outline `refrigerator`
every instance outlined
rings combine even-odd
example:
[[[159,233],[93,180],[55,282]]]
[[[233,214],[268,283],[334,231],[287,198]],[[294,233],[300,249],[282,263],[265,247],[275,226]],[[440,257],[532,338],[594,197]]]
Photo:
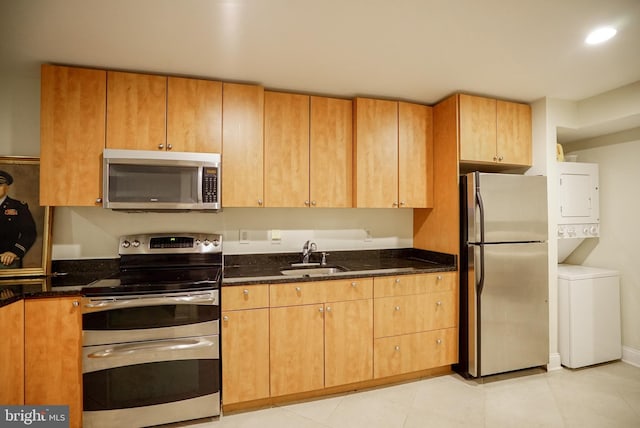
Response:
[[[461,229],[460,268],[460,324],[459,363],[453,368],[467,378],[479,378],[490,375],[546,365],[549,359],[548,257],[547,198],[546,177],[474,172],[461,176],[460,184]]]

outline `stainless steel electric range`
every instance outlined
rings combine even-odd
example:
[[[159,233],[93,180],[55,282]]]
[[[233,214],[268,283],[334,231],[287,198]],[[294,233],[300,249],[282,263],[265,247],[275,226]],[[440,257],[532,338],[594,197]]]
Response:
[[[222,237],[217,234],[174,233],[122,236],[119,243],[120,269],[119,276],[98,281],[83,288],[83,390],[84,402],[83,427],[141,427],[215,416],[220,414],[220,311],[219,298],[223,266]]]

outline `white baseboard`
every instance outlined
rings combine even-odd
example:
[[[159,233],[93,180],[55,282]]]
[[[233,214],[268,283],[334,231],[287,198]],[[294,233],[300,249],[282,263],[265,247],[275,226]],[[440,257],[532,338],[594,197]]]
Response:
[[[558,370],[562,368],[561,363],[561,357],[559,353],[554,353],[549,355],[549,362],[547,366],[547,371]]]
[[[622,346],[622,361],[640,368],[640,350],[625,346]]]

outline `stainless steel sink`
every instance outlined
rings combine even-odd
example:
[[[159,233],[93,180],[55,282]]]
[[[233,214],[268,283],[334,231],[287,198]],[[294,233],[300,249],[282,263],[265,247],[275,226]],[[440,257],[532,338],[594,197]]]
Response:
[[[344,272],[346,269],[339,267],[314,267],[312,268],[286,269],[281,270],[280,273],[287,276],[322,276],[331,275],[337,273]]]

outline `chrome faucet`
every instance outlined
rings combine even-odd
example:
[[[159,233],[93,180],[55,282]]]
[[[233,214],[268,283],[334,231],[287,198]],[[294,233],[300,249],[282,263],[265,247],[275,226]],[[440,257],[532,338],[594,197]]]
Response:
[[[305,243],[302,250],[302,258],[303,258],[302,262],[305,264],[309,263],[309,258],[312,252],[317,250],[317,247],[315,243],[308,240]]]

